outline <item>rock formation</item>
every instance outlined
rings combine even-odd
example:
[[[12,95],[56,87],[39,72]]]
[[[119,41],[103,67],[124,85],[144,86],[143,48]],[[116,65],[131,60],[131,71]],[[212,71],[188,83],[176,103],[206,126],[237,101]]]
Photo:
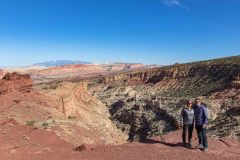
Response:
[[[156,117],[151,115],[158,114],[164,117],[169,114],[173,119],[174,123],[170,121],[158,128],[156,133],[154,128],[150,127],[149,133],[143,136],[155,135],[164,133],[170,130],[165,130],[166,125],[170,125],[172,129],[177,128],[177,122],[179,119],[179,113],[181,109],[185,104],[186,99],[193,99],[199,96],[207,107],[208,107],[210,112],[211,124],[210,134],[213,136],[226,136],[239,137],[239,127],[235,128],[236,124],[238,124],[240,115],[231,116],[231,114],[226,114],[237,122],[231,123],[231,121],[224,120],[225,114],[222,114],[230,109],[240,107],[239,88],[237,84],[240,71],[240,56],[222,59],[186,64],[177,64],[172,66],[168,66],[160,68],[150,69],[125,73],[117,74],[105,77],[98,83],[91,85],[90,89],[94,95],[98,97],[98,99],[108,106],[113,119],[117,126],[130,135],[134,132],[141,128],[147,128],[149,123],[141,122],[141,116],[151,121],[150,124],[155,124],[154,117]],[[226,129],[224,134],[217,134],[214,130],[221,127]],[[145,102],[155,101],[160,109],[159,111],[154,111],[152,107],[157,105]],[[138,116],[137,120],[132,119],[133,123],[131,124],[127,121],[131,117],[135,117]],[[135,107],[145,105],[146,105],[148,109],[142,109],[142,107]],[[220,121],[227,121],[220,127],[219,126]],[[161,115],[161,110],[165,112],[165,114]],[[148,112],[150,111],[154,113],[152,114]],[[139,137],[137,133],[135,137]],[[138,114],[134,113],[132,112],[138,112]],[[229,125],[233,127],[226,127]],[[131,127],[136,129],[130,129]]]
[[[0,68],[0,78],[1,80],[4,75],[3,69],[2,71]]]
[[[22,75],[15,73],[8,73],[3,76],[2,80],[0,80],[0,95],[3,94],[5,94],[11,92],[30,92],[32,88],[32,81],[29,75]]]

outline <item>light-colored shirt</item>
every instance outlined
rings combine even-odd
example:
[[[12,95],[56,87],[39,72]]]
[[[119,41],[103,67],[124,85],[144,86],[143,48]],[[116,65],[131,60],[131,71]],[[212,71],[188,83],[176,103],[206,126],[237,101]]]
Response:
[[[181,119],[183,124],[193,124],[194,120],[194,109],[192,108],[184,107],[181,112]]]

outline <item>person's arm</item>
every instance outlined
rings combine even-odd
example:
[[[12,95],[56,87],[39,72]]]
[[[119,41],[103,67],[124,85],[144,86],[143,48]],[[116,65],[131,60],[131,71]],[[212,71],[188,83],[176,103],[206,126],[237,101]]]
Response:
[[[182,108],[180,116],[180,125],[183,126],[183,115],[184,117],[183,113],[184,115],[183,111],[184,113],[184,108]]]
[[[196,106],[191,107],[193,108],[194,115],[193,118],[193,126],[195,126],[196,122],[195,107]]]
[[[208,123],[208,113],[207,108],[203,107],[203,128],[206,128]]]
[[[195,126],[195,114],[194,112],[193,121],[193,126]]]

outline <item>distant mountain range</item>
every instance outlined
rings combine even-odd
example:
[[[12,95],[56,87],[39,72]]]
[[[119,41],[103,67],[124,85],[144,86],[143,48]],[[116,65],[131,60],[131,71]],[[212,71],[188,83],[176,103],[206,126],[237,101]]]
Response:
[[[83,61],[78,61],[64,60],[59,60],[55,61],[50,61],[44,62],[33,64],[33,66],[45,66],[47,67],[60,66],[75,64],[91,64],[91,62]]]

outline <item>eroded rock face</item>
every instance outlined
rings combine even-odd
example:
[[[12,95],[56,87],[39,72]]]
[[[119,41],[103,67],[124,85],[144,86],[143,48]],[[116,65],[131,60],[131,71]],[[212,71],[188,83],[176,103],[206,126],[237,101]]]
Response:
[[[160,134],[168,132],[176,129],[177,125],[177,123],[174,118],[170,115],[168,114],[166,110],[160,108],[159,104],[150,102],[152,101],[147,101],[143,102],[139,102],[135,103],[135,101],[129,102],[130,101],[126,102],[119,101],[113,104],[110,108],[110,112],[112,115],[111,119],[118,125],[116,126],[122,129],[122,131],[123,131],[129,134],[129,140],[132,141],[144,141],[149,137],[153,136],[155,133]]]
[[[3,72],[0,68],[0,78],[1,80],[3,76]]]
[[[134,71],[130,73],[122,73],[116,74],[109,76],[105,76],[102,80],[103,83],[108,84],[116,82],[121,83],[119,82],[130,84],[128,85],[141,84],[145,83],[150,77],[151,77],[159,72],[159,69],[145,69],[147,70]]]
[[[215,137],[226,137],[239,138],[240,136],[240,107],[233,107],[235,108],[226,109],[226,111],[216,118],[211,124],[211,126],[209,130],[210,134]]]
[[[2,80],[0,80],[0,117],[12,117],[18,122],[24,125],[32,125],[43,129],[55,131],[63,139],[74,144],[79,144],[83,143],[88,144],[94,143],[99,144],[119,144],[124,142],[128,138],[114,126],[109,117],[109,112],[105,106],[87,91],[87,83],[72,83],[68,82],[56,83],[50,83],[47,87],[43,85],[33,86],[31,78],[29,75],[23,75],[15,73],[9,73],[4,76]]]
[[[233,86],[236,87],[240,88],[240,72],[238,75],[234,77],[234,79],[232,83]]]
[[[8,73],[4,75],[4,76],[0,82],[0,94],[5,94],[9,92],[30,92],[32,88],[32,81],[30,76],[28,75],[23,75],[15,73]]]
[[[225,64],[205,63],[201,64],[178,65],[170,67],[164,67],[157,69],[153,69],[131,72],[133,73],[118,74],[110,76],[106,76],[102,81],[103,83],[111,85],[115,84],[115,86],[122,85],[153,85],[162,89],[163,95],[175,97],[180,97],[185,96],[194,97],[206,95],[216,89],[223,87],[227,85],[231,85],[233,83],[238,84],[237,78],[240,71],[240,64],[231,64],[233,65]]]
[[[47,89],[42,91],[41,93],[51,98],[52,101],[56,102],[57,106],[56,107],[58,111],[65,115],[65,119],[76,122],[83,129],[91,131],[91,135],[86,135],[86,137],[81,137],[85,143],[106,143],[110,144],[123,143],[127,138],[123,133],[118,130],[109,118],[110,114],[106,106],[88,92],[88,84],[85,82],[74,83],[68,82],[62,82],[52,89]],[[61,135],[64,133],[60,133]]]
[[[61,66],[53,67],[42,69],[28,69],[23,71],[26,73],[30,73],[33,78],[35,83],[48,82],[53,82],[51,81],[62,79],[62,80],[73,79],[73,78],[78,79],[82,78],[81,79],[100,76],[107,75],[111,75],[115,73],[125,72],[128,71],[141,69],[151,67],[149,66],[145,66],[142,64],[115,63],[113,64],[77,64]]]
[[[0,69],[0,78],[1,80],[4,75],[3,70]]]
[[[172,123],[168,121],[163,126],[169,125],[176,129],[176,122],[179,121],[179,116],[181,109],[185,104],[187,99],[193,100],[197,97],[201,99],[204,105],[208,107],[210,118],[210,130],[211,135],[221,136],[221,134],[216,134],[212,131],[217,129],[215,128],[229,128],[226,130],[231,130],[231,134],[227,135],[238,135],[238,129],[234,127],[239,123],[239,116],[230,117],[236,121],[231,124],[230,121],[224,120],[225,118],[224,112],[225,112],[231,109],[240,107],[239,87],[237,86],[238,76],[240,72],[240,57],[238,57],[186,64],[179,64],[171,66],[119,74],[104,77],[101,81],[90,87],[91,92],[102,102],[108,106],[113,119],[119,128],[121,128],[129,133],[130,137],[132,133],[138,136],[141,131],[143,137],[153,134],[160,134],[164,131],[164,127],[158,128],[158,132],[154,132],[154,129],[150,127],[148,135],[142,131],[147,130],[145,126],[147,124],[154,124],[155,114],[162,112],[160,110],[155,112],[152,107],[157,105],[147,105],[149,109],[141,109],[142,104],[145,104],[149,101],[154,101],[154,103],[158,103],[159,108],[163,110],[174,119],[175,123]],[[134,109],[134,106],[141,106],[137,109]],[[134,122],[131,125],[130,121]],[[227,127],[228,125],[232,127]]]

